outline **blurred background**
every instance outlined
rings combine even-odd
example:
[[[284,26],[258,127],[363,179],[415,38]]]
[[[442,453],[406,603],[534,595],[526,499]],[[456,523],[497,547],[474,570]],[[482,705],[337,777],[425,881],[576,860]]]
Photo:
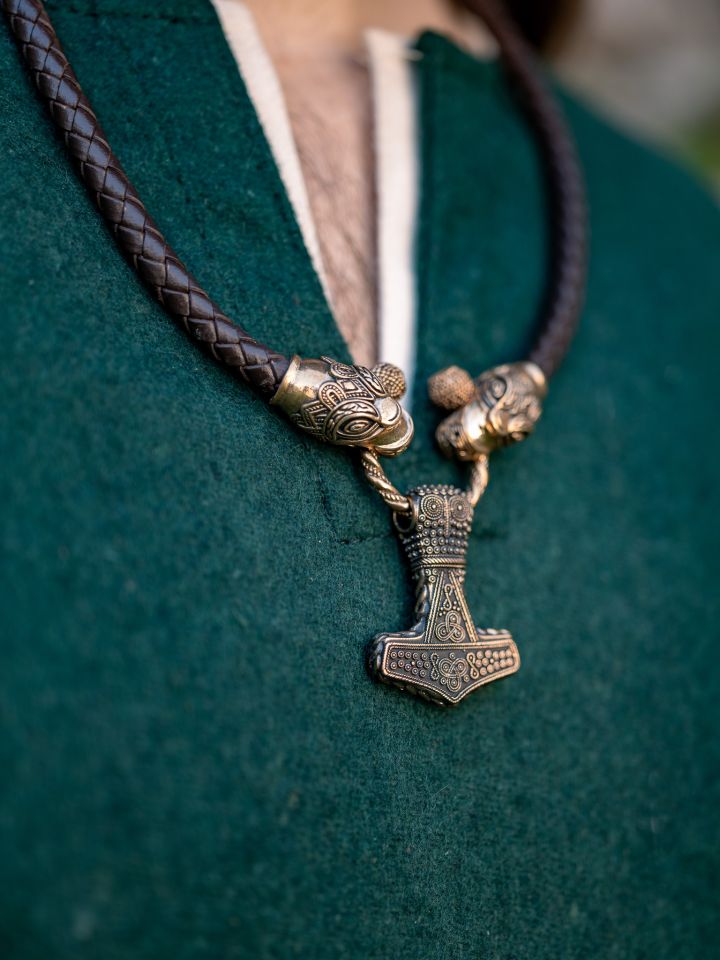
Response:
[[[720,196],[720,0],[538,0],[508,0],[531,37],[543,49],[566,84],[626,129],[659,143],[695,167]],[[548,21],[548,9],[554,9],[552,19]]]

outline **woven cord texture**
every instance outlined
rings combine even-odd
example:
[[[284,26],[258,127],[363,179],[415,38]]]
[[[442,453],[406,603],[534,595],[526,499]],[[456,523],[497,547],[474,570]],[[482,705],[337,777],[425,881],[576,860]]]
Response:
[[[269,400],[275,393],[288,367],[288,359],[255,340],[217,308],[171,248],[145,208],[110,147],[90,103],[83,94],[40,0],[0,0],[38,89],[79,168],[80,174],[121,249],[161,303],[210,354]],[[508,74],[518,89],[519,98],[536,133],[546,168],[552,215],[552,264],[537,337],[529,356],[550,377],[556,372],[570,345],[578,323],[583,304],[587,266],[586,211],[584,188],[574,146],[561,114],[536,67],[532,53],[501,8],[491,0],[466,0],[466,5],[483,19],[498,41]]]
[[[546,292],[537,325],[537,334],[528,359],[537,364],[549,378],[557,371],[569,348],[578,325],[584,301],[587,269],[587,214],[584,184],[575,147],[559,107],[548,89],[531,50],[497,0],[464,0],[466,6],[483,20],[498,42],[505,68],[522,109],[535,132],[545,169],[551,219],[551,261]]]
[[[273,396],[288,367],[287,358],[260,343],[222,313],[196,281],[169,245],[148,213],[109,145],[91,105],[83,93],[42,5],[38,0],[1,0],[3,9],[41,96],[47,104],[56,127],[61,131],[68,150],[77,163],[80,175],[96,202],[117,243],[142,279],[165,308],[191,336],[217,360],[268,400]]]

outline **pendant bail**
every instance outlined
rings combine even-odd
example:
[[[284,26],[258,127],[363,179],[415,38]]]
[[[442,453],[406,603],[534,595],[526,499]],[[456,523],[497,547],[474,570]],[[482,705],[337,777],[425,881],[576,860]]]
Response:
[[[411,498],[403,494],[392,484],[384,470],[376,453],[370,450],[362,450],[361,455],[361,463],[368,481],[373,488],[381,497],[394,514],[409,514],[412,510],[412,503]]]

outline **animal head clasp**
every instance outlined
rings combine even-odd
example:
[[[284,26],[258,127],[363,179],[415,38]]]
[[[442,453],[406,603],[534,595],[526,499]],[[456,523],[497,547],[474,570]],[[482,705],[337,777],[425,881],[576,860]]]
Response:
[[[389,457],[404,451],[412,440],[414,422],[398,401],[405,391],[405,381],[401,371],[390,364],[379,364],[371,370],[362,366],[345,364],[326,357],[318,359],[303,359],[295,356],[272,402],[281,407],[297,427],[322,441],[338,445],[363,447]]]
[[[547,393],[546,379],[539,367],[530,361],[497,366],[485,372],[473,382],[466,372],[456,368],[448,368],[430,379],[430,397],[439,405],[454,411],[440,423],[436,431],[437,442],[444,453],[464,461],[474,461],[501,447],[523,440],[532,432],[542,412],[542,403]]]

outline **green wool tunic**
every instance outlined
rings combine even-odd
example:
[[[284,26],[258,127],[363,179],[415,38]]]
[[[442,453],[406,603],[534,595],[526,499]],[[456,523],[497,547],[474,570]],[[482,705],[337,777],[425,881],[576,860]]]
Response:
[[[0,672],[0,955],[6,960],[570,960],[705,960],[717,944],[719,724],[717,357],[720,353],[720,215],[689,176],[620,135],[572,100],[564,100],[587,176],[592,218],[592,255],[587,306],[575,346],[553,385],[537,432],[528,443],[496,455],[470,544],[467,593],[478,624],[511,628],[523,655],[522,671],[445,712],[368,680],[361,655],[369,637],[411,625],[412,589],[385,507],[363,482],[352,456],[306,439],[197,350],[148,295],[119,254],[71,168],[3,26],[0,37],[0,269],[3,573]],[[349,359],[303,245],[276,168],[212,8],[202,0],[56,0],[47,4],[65,48],[131,178],[176,249],[229,315],[282,351]],[[453,361],[476,371],[523,354],[546,274],[546,213],[538,156],[496,64],[478,63],[437,35],[419,39],[421,206],[417,244],[419,300],[415,443],[389,470],[398,486],[459,480],[461,473],[437,454],[424,378]]]

